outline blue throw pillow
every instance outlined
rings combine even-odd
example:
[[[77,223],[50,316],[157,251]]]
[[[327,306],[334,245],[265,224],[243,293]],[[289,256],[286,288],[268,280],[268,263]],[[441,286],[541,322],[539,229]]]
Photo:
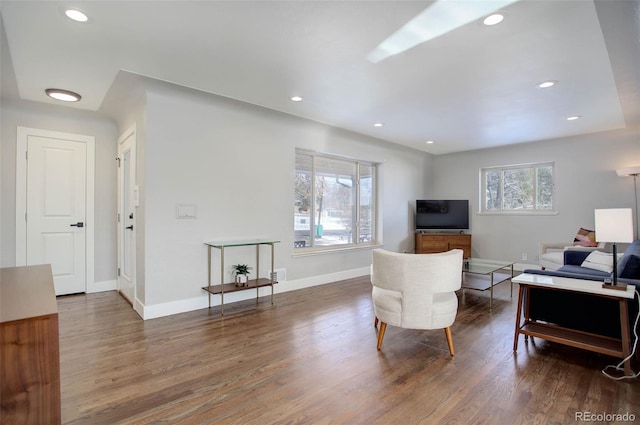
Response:
[[[623,278],[636,279],[640,279],[640,257],[636,255],[626,255],[620,263],[618,267],[618,277]]]
[[[625,251],[625,255],[633,255],[640,256],[640,240],[635,241],[629,245]]]

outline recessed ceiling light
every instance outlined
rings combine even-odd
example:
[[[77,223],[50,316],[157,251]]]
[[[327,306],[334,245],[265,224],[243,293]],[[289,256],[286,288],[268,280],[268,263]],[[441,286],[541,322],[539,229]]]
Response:
[[[557,84],[559,82],[556,80],[548,80],[542,82],[537,85],[539,88],[548,88],[553,86]]]
[[[88,20],[88,16],[83,12],[77,9],[67,9],[66,11],[65,9],[65,14],[68,18],[73,20],[77,22],[87,22]]]
[[[567,121],[571,121],[580,119],[582,117],[578,115],[576,115],[574,116],[567,117]]]
[[[45,90],[45,92],[48,96],[53,98],[57,100],[68,102],[75,102],[80,100],[81,96],[74,92],[66,90],[60,89],[54,89],[50,88]]]
[[[492,26],[498,24],[504,20],[504,14],[505,13],[501,12],[499,13],[495,13],[488,16],[484,18],[483,23],[488,26]]]
[[[292,96],[290,99],[291,101],[298,102],[302,101],[302,97],[298,96]]]
[[[427,142],[426,140],[426,144],[432,144],[436,143],[432,140],[428,140]]]
[[[377,122],[372,125],[375,127],[382,127],[384,124],[380,122]]]

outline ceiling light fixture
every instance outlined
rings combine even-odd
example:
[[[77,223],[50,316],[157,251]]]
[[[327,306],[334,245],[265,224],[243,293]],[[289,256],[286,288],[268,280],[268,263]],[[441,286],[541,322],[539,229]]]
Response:
[[[494,13],[486,17],[485,17],[483,21],[484,25],[491,26],[498,24],[504,20],[504,15],[503,11],[498,13]]]
[[[424,143],[428,144],[434,144],[435,142],[433,140],[429,140]]]
[[[67,9],[66,11],[65,9],[65,14],[68,18],[77,22],[87,22],[88,20],[88,16],[83,12],[77,9]]]
[[[68,102],[76,102],[80,100],[81,96],[74,92],[66,90],[50,88],[45,90],[45,92],[48,96],[57,100]]]
[[[567,117],[567,121],[571,121],[580,119],[582,117],[578,115],[574,115],[574,116]]]
[[[298,96],[292,96],[290,99],[291,101],[298,102],[302,101],[302,97]]]
[[[542,88],[548,88],[553,86],[557,84],[559,82],[556,80],[546,80],[548,81],[544,81],[538,84],[537,87]]]
[[[383,125],[383,123],[379,122],[375,123],[372,125],[375,127],[382,127]]]

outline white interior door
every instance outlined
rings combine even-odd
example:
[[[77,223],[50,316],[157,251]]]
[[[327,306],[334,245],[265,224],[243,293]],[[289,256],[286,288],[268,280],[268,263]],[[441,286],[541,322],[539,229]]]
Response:
[[[18,135],[24,137],[24,171],[17,167],[18,174],[25,173],[17,181],[25,183],[24,192],[17,190],[17,199],[24,198],[24,205],[16,207],[17,211],[24,207],[24,217],[17,216],[16,220],[24,219],[24,240],[21,227],[17,226],[17,247],[24,248],[24,254],[17,255],[17,265],[51,264],[56,295],[86,292],[88,270],[87,257],[88,250],[87,226],[94,224],[88,220],[88,152],[93,146],[89,147],[85,140],[77,140],[61,133],[49,132],[22,128]]]
[[[136,212],[137,198],[135,148],[136,137],[135,128],[131,128],[121,136],[118,143],[118,242],[118,290],[133,306],[135,301],[135,258]]]

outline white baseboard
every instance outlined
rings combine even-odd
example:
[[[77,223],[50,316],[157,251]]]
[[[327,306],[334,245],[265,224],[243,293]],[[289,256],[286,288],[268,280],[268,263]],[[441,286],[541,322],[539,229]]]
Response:
[[[369,275],[370,271],[370,267],[364,267],[362,268],[349,270],[345,271],[299,279],[280,282],[275,286],[274,293],[280,293],[316,286],[330,283],[353,278],[362,276]]]
[[[107,281],[95,282],[91,284],[87,284],[86,293],[92,293],[109,291],[117,289],[117,280],[109,280]]]
[[[135,300],[133,306],[134,311],[136,311],[140,317],[144,319],[144,306],[137,297]]]
[[[134,310],[145,320],[151,319],[207,308],[209,307],[208,294],[204,293],[201,297],[180,300],[164,303],[146,306],[137,299],[134,304]],[[350,270],[289,281],[280,282],[274,286],[274,293],[280,293],[326,284],[342,280],[368,275],[370,271],[370,267],[362,267],[364,268]],[[250,290],[231,293],[225,296],[225,304],[255,298],[256,291]],[[259,289],[259,297],[270,295],[270,290],[267,286]],[[212,306],[220,306],[220,296],[216,295],[212,295],[211,302]]]
[[[144,320],[167,316],[200,309],[207,308],[208,304],[206,295],[202,297],[180,300],[164,303],[147,306],[140,303],[138,299],[135,303],[141,306],[136,310]]]

